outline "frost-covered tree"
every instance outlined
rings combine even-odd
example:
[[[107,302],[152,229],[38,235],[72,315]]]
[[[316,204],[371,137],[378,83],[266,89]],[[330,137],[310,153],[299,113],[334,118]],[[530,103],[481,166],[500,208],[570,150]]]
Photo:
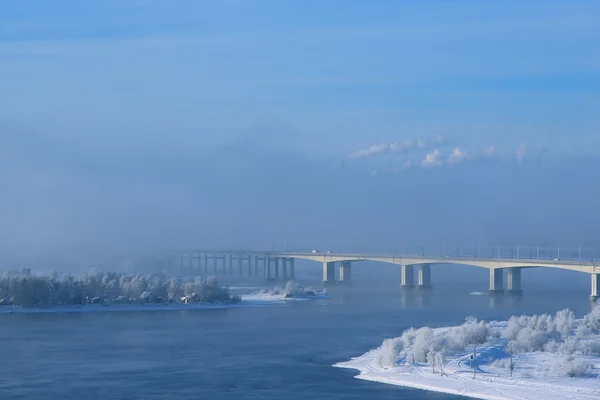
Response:
[[[436,354],[434,351],[429,351],[427,354],[427,364],[431,366],[432,367],[432,371],[435,375]]]
[[[554,319],[554,325],[555,329],[562,339],[564,340],[569,337],[575,325],[575,317],[573,312],[567,309],[565,309],[556,313],[556,317]]]
[[[427,362],[427,356],[432,346],[434,337],[432,329],[428,327],[424,327],[416,331],[416,333],[412,351],[414,358],[417,362]]]
[[[394,366],[400,354],[403,349],[403,344],[402,340],[399,336],[398,338],[390,338],[384,340],[376,358],[377,364],[381,367],[390,367]]]
[[[478,321],[474,318],[470,317],[466,319],[465,323],[457,327],[451,328],[446,336],[447,340],[447,348],[452,351],[456,351],[461,350],[470,345],[475,345],[485,343],[489,337],[490,331],[487,325],[484,321]]]
[[[13,271],[0,274],[0,305],[10,305],[28,307],[39,307],[61,305],[77,305],[95,303],[125,303],[139,302],[146,303],[181,302],[213,302],[217,301],[224,302],[239,301],[239,297],[230,295],[227,289],[221,287],[215,277],[204,278],[168,279],[159,274],[149,275],[130,275],[107,272],[94,272],[78,277],[67,275],[59,275],[55,273],[48,276],[34,275],[28,270]],[[186,297],[182,298],[185,293]]]
[[[433,330],[427,327],[418,329],[410,328],[404,331],[401,336],[394,339],[387,339],[381,347],[378,362],[384,366],[389,366],[403,359],[405,363],[426,363],[434,368],[436,363],[441,366],[446,362],[438,358],[444,354],[456,353],[463,354],[467,347],[485,343],[491,338],[506,342],[506,351],[510,352],[511,356],[492,361],[493,366],[514,370],[515,364],[510,359],[513,353],[546,352],[561,355],[552,357],[559,360],[549,366],[546,372],[570,377],[583,376],[592,368],[583,356],[600,356],[600,306],[596,306],[580,320],[576,320],[574,314],[568,310],[562,310],[553,315],[547,314],[528,316],[511,316],[504,329],[502,324],[489,324],[469,317],[462,325],[442,330]]]
[[[600,334],[600,305],[596,304],[593,308],[590,313],[584,316],[583,320],[583,324],[588,328],[595,334]]]
[[[436,353],[435,357],[435,361],[437,365],[438,365],[440,369],[440,372],[443,376],[444,372],[444,367],[446,363],[445,353],[442,351],[440,351]]]

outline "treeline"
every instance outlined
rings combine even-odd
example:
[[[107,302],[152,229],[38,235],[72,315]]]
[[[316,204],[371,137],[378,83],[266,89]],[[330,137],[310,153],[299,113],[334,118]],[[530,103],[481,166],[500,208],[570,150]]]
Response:
[[[588,314],[578,320],[570,310],[562,310],[553,315],[546,314],[529,316],[512,316],[504,328],[468,317],[464,324],[444,330],[438,333],[428,327],[417,329],[411,328],[403,332],[400,337],[385,339],[378,352],[376,360],[381,367],[390,367],[400,363],[423,363],[443,366],[446,355],[460,354],[468,347],[482,344],[492,339],[502,339],[505,344],[505,357],[491,363],[497,366],[506,364],[509,353],[516,354],[520,353],[543,352],[562,355],[552,365],[544,366],[546,374],[573,377],[586,375],[593,367],[585,356],[600,356],[600,304]]]
[[[13,271],[0,274],[0,305],[9,306],[38,307],[47,307],[65,305],[132,303],[189,303],[240,302],[240,297],[230,294],[227,288],[221,287],[215,277],[197,277],[180,279],[168,278],[161,274],[134,275],[111,272],[96,272],[80,276],[62,275],[55,273],[48,275],[35,275],[28,269],[18,271]]]

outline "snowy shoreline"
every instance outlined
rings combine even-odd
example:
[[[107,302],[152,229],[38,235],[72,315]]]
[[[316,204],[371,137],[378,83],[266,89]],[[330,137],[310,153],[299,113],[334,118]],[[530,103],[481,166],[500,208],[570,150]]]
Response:
[[[205,303],[155,303],[139,304],[141,303],[121,304],[92,304],[39,307],[0,306],[0,315],[17,314],[69,313],[84,312],[114,312],[137,311],[172,311],[203,310],[237,308],[260,307],[298,301],[307,301],[319,299],[327,299],[332,297],[324,295],[318,295],[307,297],[286,297],[280,294],[252,294],[240,295],[241,301],[225,303],[221,302]]]
[[[487,400],[508,399],[548,400],[571,399],[600,399],[600,352],[597,346],[600,341],[600,307],[580,320],[570,319],[572,313],[557,313],[557,317],[546,316],[514,317],[505,322],[479,323],[471,320],[458,327],[412,329],[405,332],[401,338],[386,339],[380,347],[348,361],[337,363],[334,367],[359,370],[356,378],[393,385]],[[472,359],[473,345],[460,342],[478,335],[486,336],[477,346],[477,374],[474,380]],[[509,347],[513,350],[513,377],[510,376],[510,354],[506,352]],[[546,332],[546,336],[541,339],[540,332]],[[563,328],[563,337],[559,332]]]

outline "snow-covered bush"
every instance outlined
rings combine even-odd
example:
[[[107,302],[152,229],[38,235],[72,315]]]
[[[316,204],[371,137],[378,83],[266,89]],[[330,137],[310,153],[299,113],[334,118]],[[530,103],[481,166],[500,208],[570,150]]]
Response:
[[[498,368],[507,369],[510,367],[510,361],[511,361],[509,357],[505,357],[507,358],[500,358],[495,360],[490,363],[490,366]]]
[[[560,376],[577,377],[584,377],[590,368],[589,363],[583,360],[574,359],[573,357],[567,356],[566,358],[557,360],[551,365],[550,372],[554,375]]]
[[[600,356],[600,338],[594,338],[596,339],[580,340],[579,344],[580,343],[579,347],[581,350],[582,354],[587,355],[591,355]]]

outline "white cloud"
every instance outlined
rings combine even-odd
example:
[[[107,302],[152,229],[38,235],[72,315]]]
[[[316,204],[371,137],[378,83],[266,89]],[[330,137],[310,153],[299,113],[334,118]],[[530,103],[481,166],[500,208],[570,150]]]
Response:
[[[421,164],[424,167],[432,167],[441,165],[444,162],[438,158],[440,153],[439,150],[435,149],[433,151],[427,154]]]
[[[350,156],[351,159],[366,157],[372,156],[386,151],[389,149],[389,145],[381,143],[382,144],[377,145],[373,145],[368,148],[360,150]]]
[[[405,152],[410,150],[413,146],[413,141],[409,139],[401,142],[395,142],[391,144],[390,145],[390,152],[398,153],[399,152]]]
[[[515,151],[515,155],[518,161],[521,162],[526,155],[527,153],[527,148],[526,143],[522,142],[517,148]]]
[[[411,168],[412,167],[412,163],[409,159],[409,161],[404,162],[402,166],[401,165],[401,170],[406,170]]]
[[[468,153],[464,150],[457,147],[458,148],[454,148],[452,152],[449,156],[447,160],[448,164],[457,164],[469,158],[469,157]]]
[[[424,150],[431,148],[433,145],[443,143],[443,139],[441,135],[436,135],[431,140],[425,141],[418,139],[414,140],[408,139],[403,141],[390,143],[389,144],[383,143],[372,145],[368,148],[362,149],[350,155],[349,159],[355,159],[390,153],[406,153],[412,151],[421,149]]]

